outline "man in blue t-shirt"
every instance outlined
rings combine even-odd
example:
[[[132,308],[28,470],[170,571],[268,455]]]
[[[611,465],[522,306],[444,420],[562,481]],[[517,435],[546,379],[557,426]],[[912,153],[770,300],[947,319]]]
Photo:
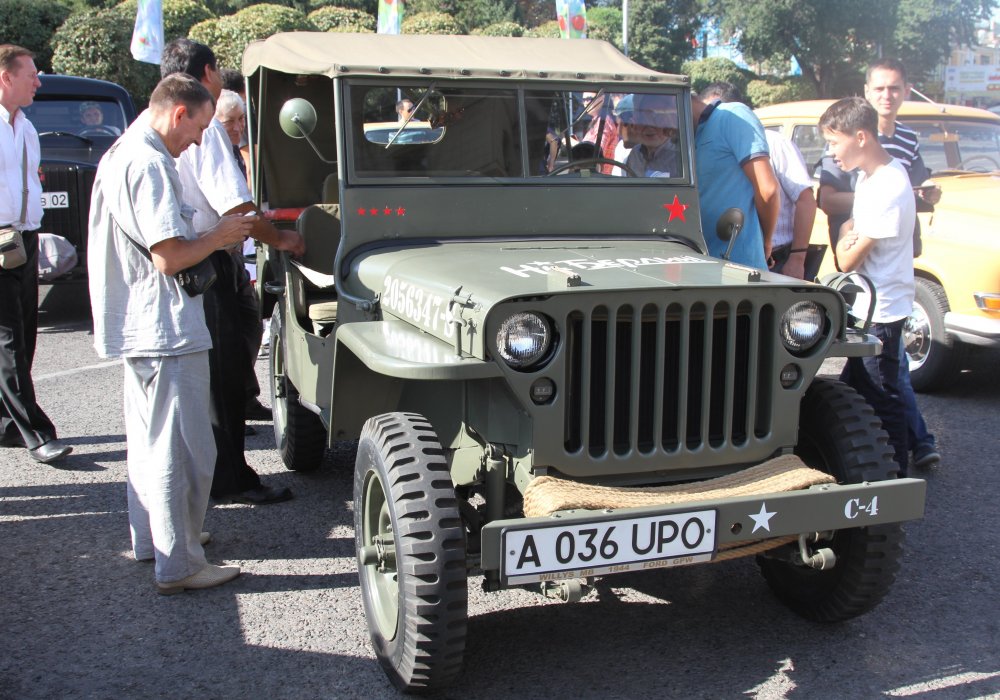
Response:
[[[716,235],[715,224],[726,209],[736,207],[744,211],[745,219],[743,228],[734,245],[730,259],[735,262],[763,270],[768,270],[766,261],[770,254],[771,240],[779,210],[779,186],[769,159],[769,152],[763,126],[749,108],[739,103],[705,102],[692,92],[692,114],[695,124],[695,162],[704,235],[711,255],[722,258],[729,244]]]

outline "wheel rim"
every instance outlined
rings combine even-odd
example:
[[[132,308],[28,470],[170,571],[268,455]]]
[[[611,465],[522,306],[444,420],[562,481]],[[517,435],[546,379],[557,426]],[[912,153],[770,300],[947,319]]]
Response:
[[[277,443],[280,448],[284,435],[284,430],[287,423],[287,412],[285,374],[281,340],[278,334],[273,334],[271,339],[270,370],[272,401],[273,424]]]
[[[908,357],[910,370],[912,371],[922,366],[926,361],[930,351],[932,341],[930,319],[925,309],[920,305],[915,303],[911,314],[905,321],[903,329],[903,339],[905,351]]]
[[[381,636],[387,640],[393,639],[396,633],[399,611],[399,597],[398,576],[395,555],[395,543],[390,512],[382,482],[374,472],[368,472],[364,488],[362,520],[362,547],[374,547],[379,553],[378,562],[363,566],[375,621]]]

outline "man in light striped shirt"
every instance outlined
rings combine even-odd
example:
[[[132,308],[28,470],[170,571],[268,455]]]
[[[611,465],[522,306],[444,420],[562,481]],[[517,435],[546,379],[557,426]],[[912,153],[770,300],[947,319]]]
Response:
[[[917,211],[931,211],[941,196],[941,190],[928,179],[930,174],[919,152],[918,135],[895,119],[903,102],[909,97],[911,86],[908,82],[904,66],[896,58],[881,59],[869,66],[866,77],[865,96],[878,113],[878,138],[884,149],[905,167],[915,192]],[[831,243],[835,247],[841,224],[851,216],[854,200],[855,173],[844,173],[832,160],[829,155],[824,155],[819,192],[819,206],[829,216]],[[930,468],[941,462],[934,435],[929,432],[917,405],[909,375],[908,363],[904,360],[900,365],[899,386],[905,403],[909,446],[913,454],[913,465],[920,468]],[[920,255],[919,221],[914,232],[914,258]]]

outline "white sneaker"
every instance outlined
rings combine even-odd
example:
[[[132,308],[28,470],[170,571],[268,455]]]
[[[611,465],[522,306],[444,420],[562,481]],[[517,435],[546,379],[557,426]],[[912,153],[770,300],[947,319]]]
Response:
[[[241,572],[240,567],[235,565],[225,566],[206,564],[206,566],[198,572],[181,580],[164,583],[157,582],[157,592],[162,595],[172,595],[188,590],[205,589],[217,586],[236,578]]]

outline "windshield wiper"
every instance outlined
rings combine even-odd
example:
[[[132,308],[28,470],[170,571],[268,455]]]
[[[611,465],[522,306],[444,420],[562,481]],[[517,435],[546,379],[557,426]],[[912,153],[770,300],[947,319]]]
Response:
[[[428,86],[424,94],[410,112],[408,116],[400,126],[396,132],[391,135],[385,147],[387,149],[394,144],[396,140],[414,117],[419,109],[427,100],[431,92],[436,86],[436,80]]]

